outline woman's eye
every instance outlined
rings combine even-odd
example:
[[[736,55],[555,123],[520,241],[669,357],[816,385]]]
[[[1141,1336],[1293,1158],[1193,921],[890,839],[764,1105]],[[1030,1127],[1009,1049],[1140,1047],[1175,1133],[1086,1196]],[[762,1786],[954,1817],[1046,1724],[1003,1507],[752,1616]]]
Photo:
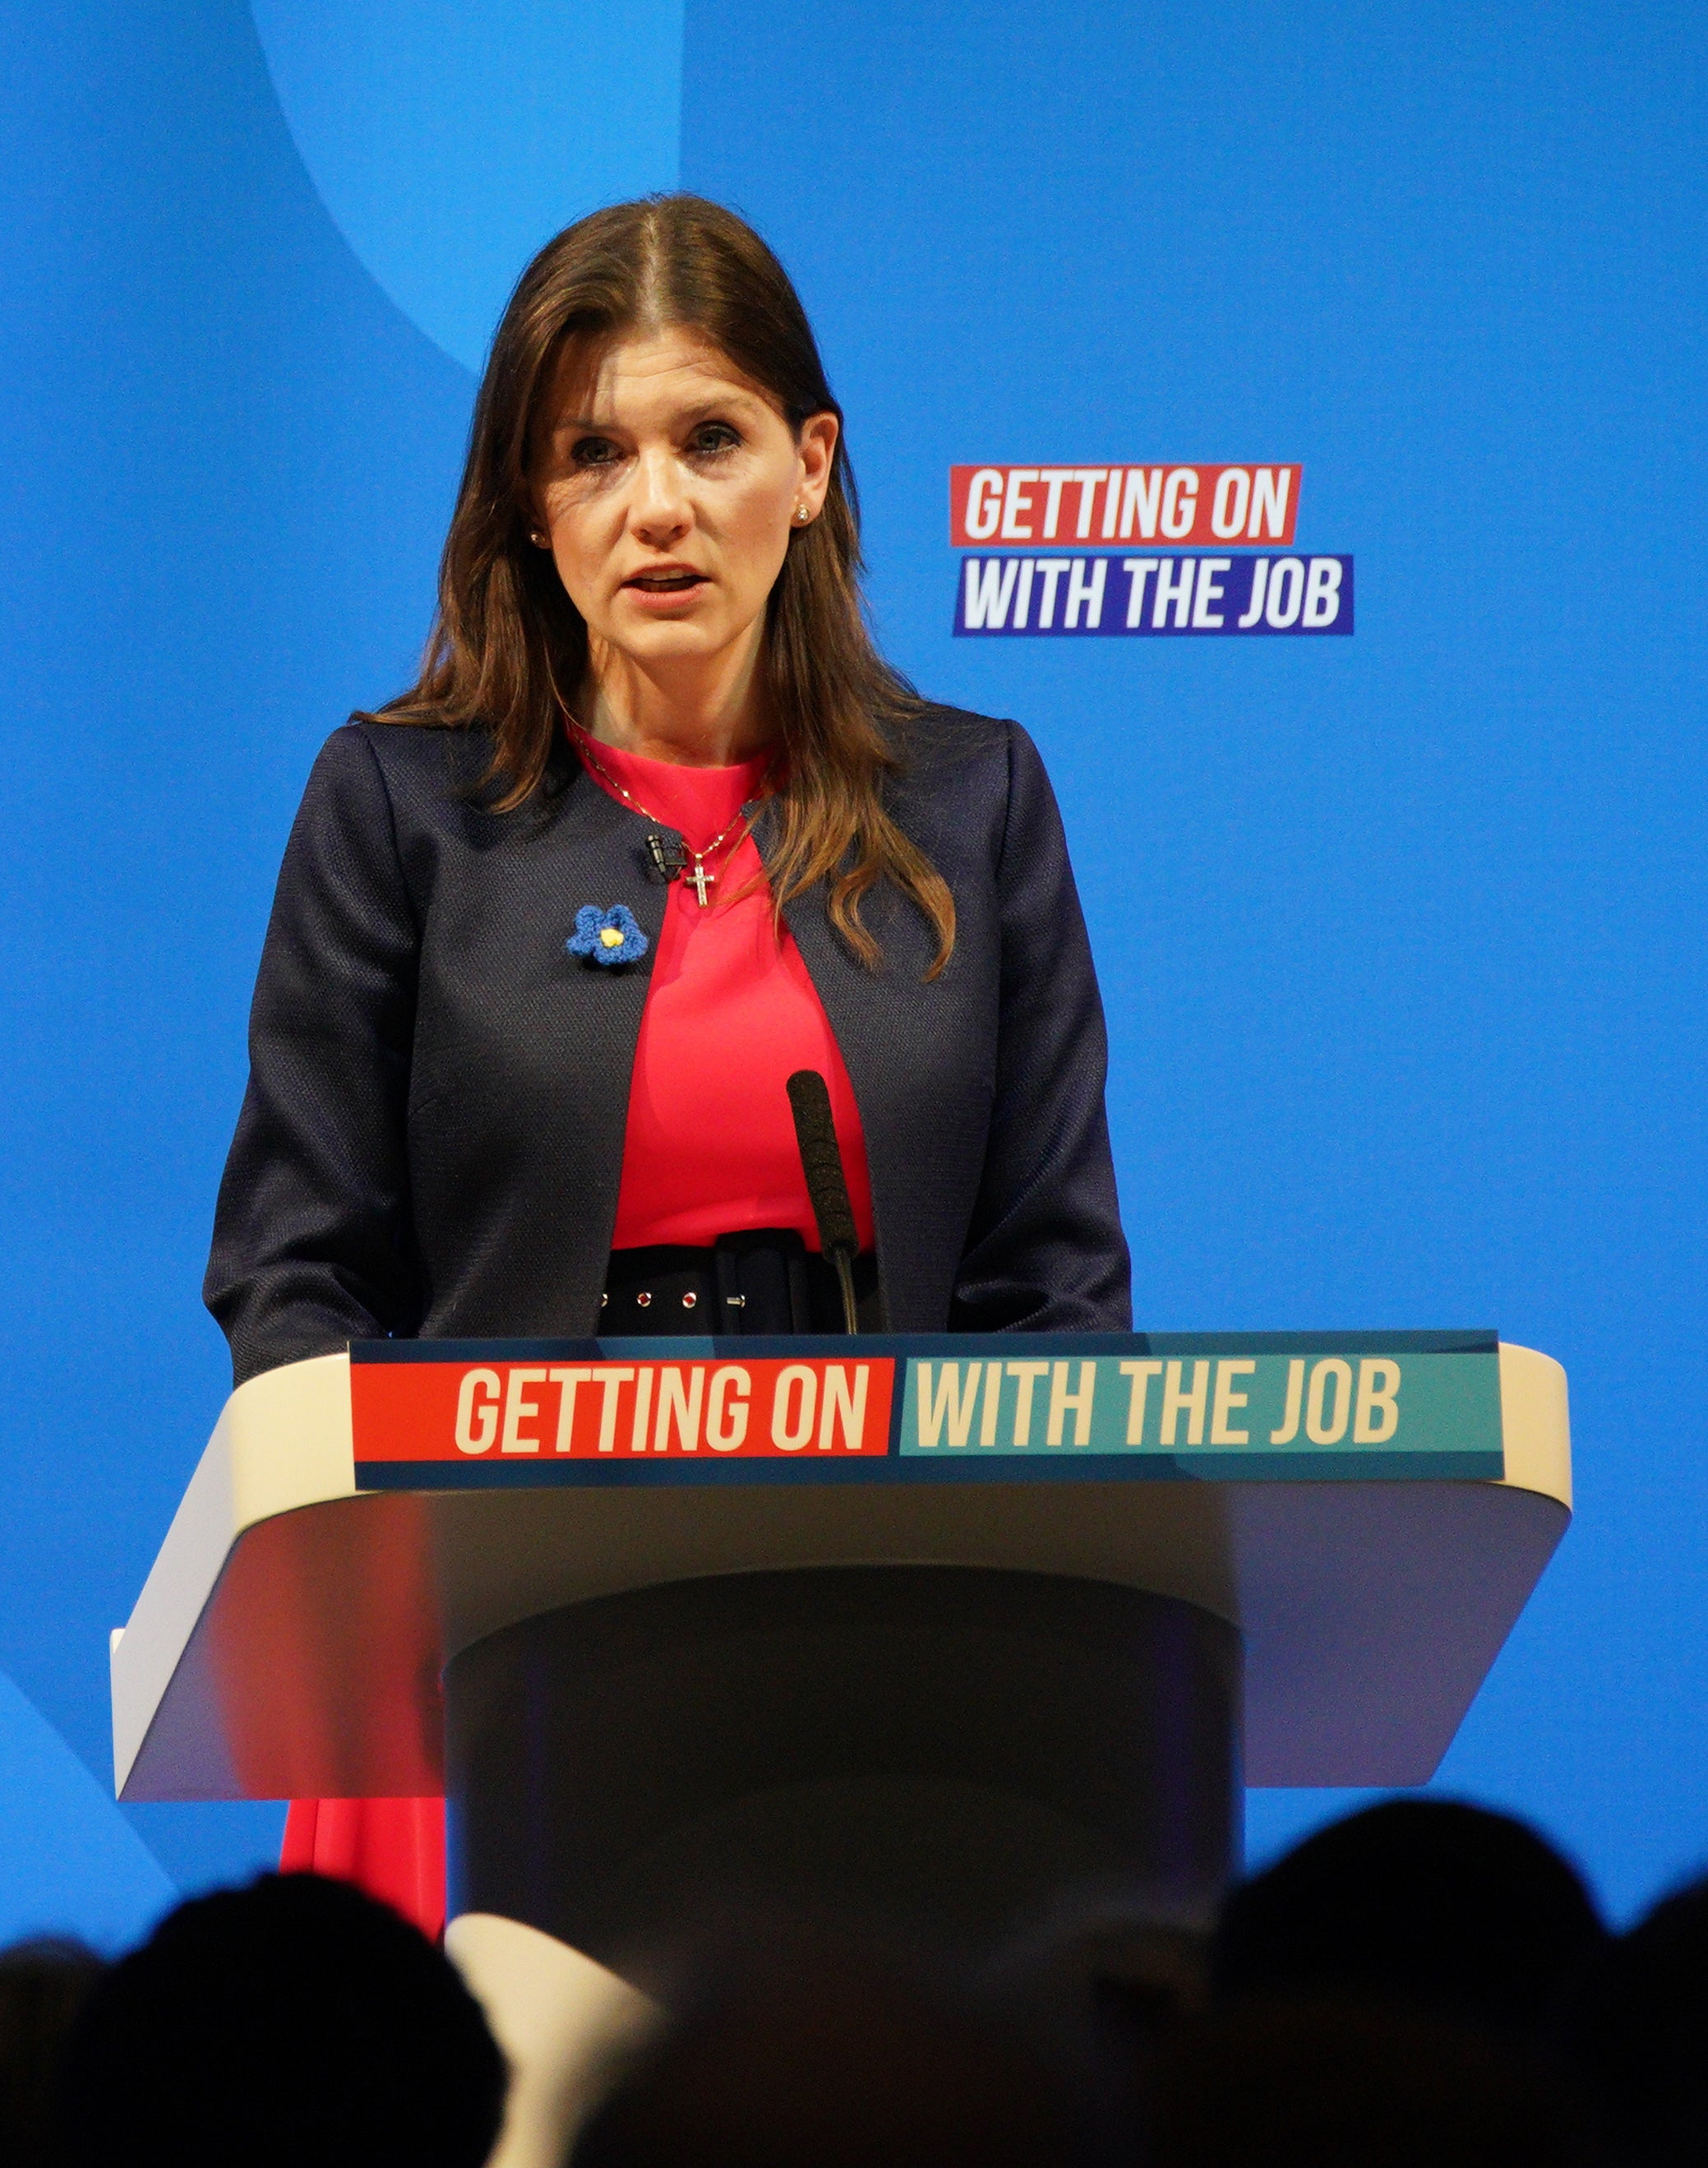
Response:
[[[696,430],[691,441],[692,451],[703,454],[716,454],[736,447],[741,441],[738,432],[727,424],[715,422],[703,425]]]
[[[570,454],[572,463],[578,468],[591,468],[609,465],[620,456],[617,447],[610,440],[588,436],[577,441]]]

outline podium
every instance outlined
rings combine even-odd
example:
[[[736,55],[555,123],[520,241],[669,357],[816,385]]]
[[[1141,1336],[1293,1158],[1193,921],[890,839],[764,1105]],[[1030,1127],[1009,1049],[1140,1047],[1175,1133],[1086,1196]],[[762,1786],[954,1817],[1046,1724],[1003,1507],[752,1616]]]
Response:
[[[365,1342],[256,1377],[231,1395],[112,1659],[116,1788],[122,1799],[448,1795],[452,1948],[522,2064],[529,2026],[564,2039],[634,2017],[670,1939],[718,1905],[854,1914],[982,1952],[1076,1907],[1148,1908],[1175,1921],[1206,1921],[1239,1857],[1241,1785],[1409,1785],[1429,1778],[1570,1519],[1569,1442],[1565,1374],[1551,1358],[1482,1332]]]

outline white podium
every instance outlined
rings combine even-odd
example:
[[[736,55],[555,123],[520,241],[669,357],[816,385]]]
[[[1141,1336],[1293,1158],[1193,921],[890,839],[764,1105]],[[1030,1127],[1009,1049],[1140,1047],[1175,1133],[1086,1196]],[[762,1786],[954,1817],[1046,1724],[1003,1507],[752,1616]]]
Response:
[[[650,1953],[696,1895],[859,1905],[980,1946],[1069,1900],[1151,1895],[1175,1917],[1207,1914],[1238,1856],[1239,1785],[1414,1785],[1431,1775],[1571,1517],[1567,1384],[1556,1362],[1483,1333],[367,1343],[260,1376],[232,1394],[112,1658],[116,1787],[124,1799],[448,1795],[451,1802],[452,1947],[524,2065],[523,2032],[559,2004],[550,2091],[565,2088],[564,2040],[633,2017]],[[558,2127],[542,2092],[531,2111],[539,2147]]]

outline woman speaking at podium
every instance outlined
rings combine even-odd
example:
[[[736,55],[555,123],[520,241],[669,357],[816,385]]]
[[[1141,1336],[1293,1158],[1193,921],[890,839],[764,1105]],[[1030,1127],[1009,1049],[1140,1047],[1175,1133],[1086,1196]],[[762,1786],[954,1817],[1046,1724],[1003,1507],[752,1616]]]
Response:
[[[316,762],[286,851],[252,1010],[251,1077],[220,1191],[205,1297],[231,1342],[236,1379],[359,1339],[841,1330],[837,1283],[822,1258],[786,1085],[802,1069],[825,1077],[860,1249],[853,1275],[862,1327],[900,1331],[1129,1329],[1128,1275],[1104,1114],[1106,1034],[1058,815],[1036,751],[1019,727],[925,703],[878,656],[861,613],[857,507],[841,417],[800,301],[770,249],[728,210],[679,194],[600,210],[552,241],[522,277],[495,338],[443,561],[438,620],[416,685],[332,735]]]
[[[862,1318],[887,1331],[1128,1329],[1128,1283],[1104,1114],[1105,1032],[1058,811],[1034,748],[1019,728],[920,701],[878,656],[862,620],[856,499],[842,428],[807,319],[780,263],[747,226],[710,203],[678,195],[597,212],[552,242],[524,274],[495,339],[443,562],[438,619],[419,682],[385,709],[335,732],[316,762],[287,851],[254,997],[249,1085],[219,1199],[206,1299],[231,1340],[236,1379],[361,1338],[691,1331],[841,1326],[830,1274],[793,1275],[766,1265],[817,1249],[785,1081],[803,1067],[825,1076],[859,1236]]]

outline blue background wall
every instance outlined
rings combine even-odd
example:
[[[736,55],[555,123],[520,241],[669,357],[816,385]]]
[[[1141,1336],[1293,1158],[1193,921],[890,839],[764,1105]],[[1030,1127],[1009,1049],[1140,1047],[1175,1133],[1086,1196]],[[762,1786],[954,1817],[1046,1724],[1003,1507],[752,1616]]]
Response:
[[[1699,8],[1233,1],[1219,9],[780,0],[7,0],[0,128],[0,616],[8,774],[0,863],[0,1936],[50,1924],[120,1940],[172,1897],[274,1853],[278,1807],[114,1808],[107,1799],[105,1632],[125,1617],[226,1388],[225,1352],[196,1295],[215,1185],[243,1081],[243,1014],[280,848],[313,751],[347,709],[396,688],[422,639],[484,336],[529,250],[594,202],[679,181],[745,209],[791,264],[820,328],[867,499],[875,611],[891,654],[932,693],[1021,717],[1041,740],[1064,803],[1114,1026],[1112,1109],[1142,1321],[1158,1328],[1485,1323],[1561,1357],[1573,1377],[1580,1518],[1445,1762],[1440,1787],[1517,1808],[1560,1836],[1620,1915],[1708,1858],[1705,1642],[1703,968],[1704,18]],[[1302,459],[1302,545],[1358,555],[1360,629],[1350,642],[953,643],[944,473],[951,460]],[[1337,1794],[1251,1794],[1254,1854],[1345,1804]]]

